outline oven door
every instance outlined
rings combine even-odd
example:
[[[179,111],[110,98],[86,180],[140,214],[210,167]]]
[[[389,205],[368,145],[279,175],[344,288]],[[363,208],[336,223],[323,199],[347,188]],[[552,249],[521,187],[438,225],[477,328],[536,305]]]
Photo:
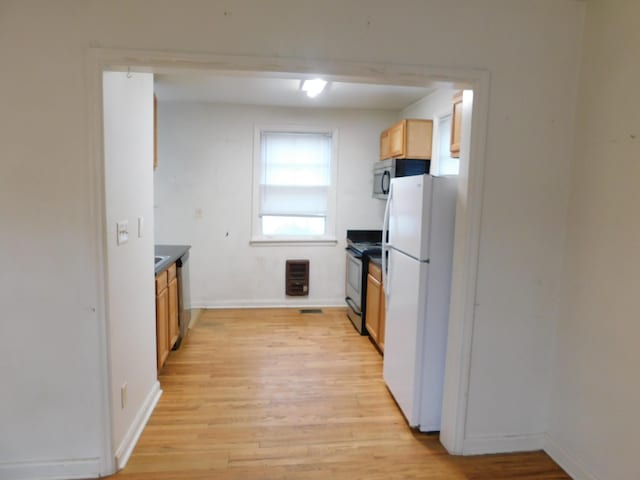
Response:
[[[362,259],[351,250],[347,250],[346,281],[346,295],[345,300],[348,306],[347,313],[358,333],[363,333],[363,326],[361,306],[362,286]]]

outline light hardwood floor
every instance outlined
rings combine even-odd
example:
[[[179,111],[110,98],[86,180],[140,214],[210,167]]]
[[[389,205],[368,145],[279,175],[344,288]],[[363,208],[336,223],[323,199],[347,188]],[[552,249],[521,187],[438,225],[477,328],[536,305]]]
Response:
[[[357,335],[342,309],[324,309],[324,314],[300,314],[298,310],[278,309],[205,311],[178,351],[172,352],[159,378],[164,393],[125,469],[111,478],[115,480],[225,479],[386,479],[462,479],[485,480],[512,479],[546,480],[570,479],[544,452],[471,457],[449,457],[435,435],[420,434],[409,429],[382,381],[382,359],[367,337]]]

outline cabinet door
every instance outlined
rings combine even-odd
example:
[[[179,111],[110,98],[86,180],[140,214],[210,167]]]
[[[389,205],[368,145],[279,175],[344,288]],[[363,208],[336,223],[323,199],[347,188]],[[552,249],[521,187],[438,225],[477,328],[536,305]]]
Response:
[[[367,276],[367,287],[366,310],[365,324],[368,332],[373,341],[377,344],[379,343],[379,317],[380,313],[379,309],[380,305],[380,301],[381,285],[379,281],[370,274]]]
[[[387,158],[400,158],[405,156],[405,121],[401,121],[388,129],[389,135],[389,154]]]
[[[169,350],[174,346],[179,336],[178,313],[178,282],[177,278],[173,278],[169,283],[168,288],[168,336],[169,340],[168,345]]]
[[[406,121],[405,134],[406,144],[404,148],[405,157],[412,159],[431,159],[432,147],[432,143],[433,121],[421,119],[410,119]]]
[[[380,160],[384,160],[390,157],[389,153],[390,151],[390,145],[389,143],[390,139],[389,134],[389,130],[386,130],[381,133],[380,138]]]
[[[156,325],[157,347],[157,365],[159,371],[164,364],[169,353],[168,325],[169,303],[169,292],[168,288],[165,288],[156,295]]]
[[[451,125],[451,139],[450,146],[451,156],[454,158],[460,158],[461,125],[462,119],[462,92],[458,92],[453,98],[452,122]]]

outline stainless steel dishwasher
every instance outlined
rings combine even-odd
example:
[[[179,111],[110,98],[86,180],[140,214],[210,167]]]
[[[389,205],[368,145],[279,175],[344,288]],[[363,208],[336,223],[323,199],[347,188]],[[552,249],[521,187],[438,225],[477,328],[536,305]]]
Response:
[[[186,337],[191,317],[190,280],[189,269],[189,251],[187,251],[176,261],[178,282],[178,318],[180,335],[173,349],[179,348],[182,341]]]

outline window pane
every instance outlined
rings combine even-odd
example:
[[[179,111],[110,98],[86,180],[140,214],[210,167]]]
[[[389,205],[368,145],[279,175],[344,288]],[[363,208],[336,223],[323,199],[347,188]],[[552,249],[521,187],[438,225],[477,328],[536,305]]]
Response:
[[[323,133],[299,133],[277,132],[262,132],[262,162],[263,166],[261,180],[262,185],[326,186],[330,184],[331,136]]]
[[[438,170],[437,174],[442,175],[459,175],[459,159],[451,157],[450,148],[451,122],[451,115],[447,115],[446,117],[440,117],[438,126],[439,130],[438,138]]]
[[[262,235],[274,237],[317,237],[326,235],[327,223],[326,219],[331,188],[333,141],[332,134],[327,132],[273,131],[261,130],[259,185],[253,195],[258,195],[258,214]]]
[[[264,235],[277,236],[319,236],[325,234],[325,217],[306,217],[284,216],[262,216],[262,232]]]
[[[259,213],[260,215],[293,216],[301,217],[314,216],[326,216],[328,196],[328,187],[294,186],[260,186],[260,200],[261,204]]]

